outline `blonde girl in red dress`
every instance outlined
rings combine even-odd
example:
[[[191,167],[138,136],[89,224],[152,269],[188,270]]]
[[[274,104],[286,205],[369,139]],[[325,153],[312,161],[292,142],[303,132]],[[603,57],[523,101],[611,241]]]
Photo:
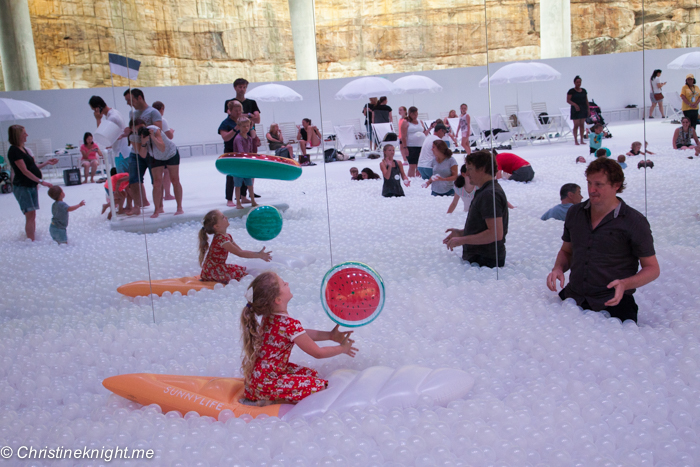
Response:
[[[203,221],[203,225],[199,233],[199,262],[202,267],[200,281],[213,281],[227,284],[232,280],[239,280],[247,274],[245,267],[233,264],[225,264],[229,253],[245,258],[259,258],[269,262],[271,258],[271,252],[266,252],[264,247],[258,252],[243,250],[234,242],[231,235],[226,233],[229,223],[228,219],[219,210],[213,210],[206,214]],[[214,235],[211,245],[207,242],[210,234]]]
[[[284,281],[274,272],[268,271],[261,274],[252,281],[246,293],[247,302],[241,313],[241,327],[243,339],[243,355],[242,368],[245,378],[245,397],[250,401],[275,401],[298,402],[309,395],[327,388],[328,381],[320,378],[316,370],[296,365],[287,361],[295,344],[305,352],[315,358],[327,358],[342,354],[354,357],[357,349],[352,346],[354,342],[350,337],[351,331],[340,332],[337,324],[332,331],[305,330],[299,321],[288,315],[287,306],[293,296],[288,283]],[[315,341],[335,341],[341,345],[319,347]],[[262,322],[256,321],[259,315]]]

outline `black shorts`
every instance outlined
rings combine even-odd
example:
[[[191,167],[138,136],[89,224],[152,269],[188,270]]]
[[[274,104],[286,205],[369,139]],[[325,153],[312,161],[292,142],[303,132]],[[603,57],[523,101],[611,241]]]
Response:
[[[599,148],[598,149],[591,147],[589,147],[590,151],[589,154],[595,154]]]
[[[176,166],[180,164],[180,156],[178,150],[175,155],[170,158],[166,160],[161,161],[154,158],[151,159],[151,167],[154,168],[159,167]]]
[[[407,159],[410,165],[417,165],[419,160],[421,149],[421,147],[408,147],[408,155]]]
[[[605,307],[604,310],[608,312],[612,318],[614,317],[624,321],[628,319],[633,320],[636,324],[638,315],[638,306],[632,294],[624,294],[618,305]],[[585,310],[591,310],[590,306],[585,298],[584,300],[579,306]],[[560,291],[559,296],[562,300],[566,300],[566,287]]]

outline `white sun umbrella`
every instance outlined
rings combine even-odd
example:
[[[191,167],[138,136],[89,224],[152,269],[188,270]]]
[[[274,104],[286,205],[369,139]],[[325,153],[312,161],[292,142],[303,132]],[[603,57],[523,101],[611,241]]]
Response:
[[[274,102],[295,102],[303,100],[303,96],[287,86],[272,83],[255,87],[255,88],[246,93],[246,97],[257,101],[273,103]],[[275,119],[274,108],[273,105],[273,123]]]
[[[700,52],[691,52],[682,55],[678,57],[668,64],[667,67],[669,69],[700,69]]]
[[[48,111],[28,101],[18,100],[7,98],[0,98],[0,121],[13,121],[26,119],[51,117],[51,115]],[[2,147],[4,147],[4,137],[0,137],[0,143],[2,143]],[[1,132],[5,135],[5,130]]]
[[[427,77],[420,75],[410,75],[397,79],[394,83],[395,94],[420,94],[441,92],[443,88],[435,81]]]
[[[0,121],[16,120],[36,118],[43,118],[51,116],[50,112],[28,101],[17,100],[8,98],[0,98]]]
[[[371,97],[378,97],[390,94],[394,94],[394,86],[392,82],[385,78],[377,77],[363,77],[354,80],[348,83],[339,91],[335,95],[335,100],[350,100],[367,99]]]
[[[486,87],[489,82],[493,85],[516,84],[516,101],[519,105],[518,89],[517,84],[550,81],[561,78],[561,73],[550,66],[539,62],[517,62],[503,66],[489,77],[487,74],[479,83],[479,87]],[[532,87],[531,89],[531,101],[532,99]]]
[[[425,76],[419,75],[410,75],[398,79],[394,82],[395,94],[412,94],[435,93],[443,91],[443,87],[433,80]]]
[[[539,62],[517,62],[504,66],[491,75],[490,80],[488,74],[479,83],[479,87],[486,87],[489,80],[491,85],[512,84],[527,83],[545,81],[549,81],[561,78],[561,74],[556,70],[550,66]]]

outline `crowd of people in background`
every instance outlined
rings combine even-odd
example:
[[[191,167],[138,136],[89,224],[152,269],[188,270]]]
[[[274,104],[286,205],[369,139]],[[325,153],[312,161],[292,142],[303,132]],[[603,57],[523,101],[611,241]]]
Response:
[[[405,197],[404,187],[410,187],[411,179],[420,177],[433,196],[451,198],[447,213],[454,213],[461,199],[467,217],[463,228],[449,228],[443,242],[449,250],[462,246],[462,260],[483,267],[504,267],[511,205],[499,180],[527,183],[534,181],[535,171],[530,163],[514,153],[471,149],[471,121],[466,104],[460,105],[460,115],[454,110],[428,125],[420,119],[416,106],[398,108],[399,124],[394,140],[377,141],[373,136],[372,124],[393,123],[393,110],[386,96],[371,99],[362,109],[371,150],[382,151],[378,174],[369,168],[350,168],[351,180],[382,179],[382,197]],[[611,316],[637,321],[637,307],[632,296],[635,289],[654,280],[660,274],[647,219],[617,196],[625,187],[624,171],[628,157],[645,156],[644,165],[649,167],[647,143],[633,142],[628,152],[615,157],[602,144],[606,134],[604,124],[596,122],[588,135],[590,153],[596,157],[586,168],[589,199],[584,203],[580,185],[566,182],[559,191],[560,202],[541,216],[542,221],[552,219],[564,221],[563,243],[546,285],[555,292],[559,282],[561,299],[573,298],[579,306],[596,311],[607,310]],[[98,128],[107,122],[122,130],[112,147],[99,148],[90,132],[85,132],[80,150],[84,183],[94,182],[99,159],[108,148],[114,156],[115,165],[104,187],[113,193],[117,214],[137,215],[150,205],[143,184],[146,170],[151,178],[153,219],[164,213],[164,201],[176,200],[175,215],[183,214],[183,190],[179,175],[180,154],[173,140],[175,131],[164,118],[165,105],[158,101],[149,106],[142,91],[133,87],[123,94],[130,109],[128,124],[117,110],[110,107],[97,95],[88,100]],[[67,243],[68,214],[84,205],[84,200],[72,206],[65,202],[66,192],[42,179],[41,168],[58,162],[54,157],[38,165],[26,144],[28,134],[21,125],[11,125],[8,132],[10,147],[8,155],[14,174],[13,184],[15,196],[25,217],[25,234],[34,241],[39,184],[49,188],[49,196],[53,199],[50,235],[58,243]],[[262,121],[256,101],[245,98],[248,82],[240,77],[233,84],[237,96],[224,102],[226,117],[217,128],[226,152],[255,153],[262,144],[254,126]],[[323,134],[307,117],[297,127],[296,141],[285,141],[278,124],[272,123],[264,138],[276,156],[295,158],[294,142],[298,143],[298,158],[301,165],[313,165],[307,151],[323,144]],[[693,74],[687,75],[681,94],[684,116],[672,139],[672,148],[700,153],[700,140],[695,132],[700,94]],[[567,94],[575,145],[584,144],[585,124],[591,113],[588,95],[578,75]],[[244,202],[257,207],[254,179],[226,176],[226,204],[242,210]],[[662,70],[654,70],[650,80],[651,119],[656,105],[664,119]],[[199,258],[205,272],[204,254],[236,254],[269,260],[269,252],[247,252],[236,248],[218,252],[216,242],[202,246]],[[225,216],[214,210],[205,233],[225,236]],[[600,231],[609,232],[604,246],[593,252],[587,246]],[[239,279],[245,271],[226,271],[227,279]],[[467,153],[461,167],[453,155],[456,151]],[[564,271],[572,270],[569,284],[564,285]],[[456,132],[449,121],[456,118]],[[402,160],[395,159],[397,146]],[[102,212],[110,207],[105,202]]]

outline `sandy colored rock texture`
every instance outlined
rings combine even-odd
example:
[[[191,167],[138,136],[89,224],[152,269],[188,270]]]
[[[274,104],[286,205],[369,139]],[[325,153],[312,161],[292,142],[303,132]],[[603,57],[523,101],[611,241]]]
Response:
[[[112,52],[131,56],[143,62],[136,86],[162,86],[227,83],[242,75],[253,82],[294,80],[296,76],[287,0],[141,0],[138,5],[132,0],[29,0],[38,64],[43,89],[97,87],[110,85],[107,53]],[[316,25],[319,77],[330,78],[484,65],[487,59],[486,39],[488,34],[488,60],[498,62],[539,58],[539,0],[516,0],[485,1],[468,0],[316,0]],[[572,1],[572,56],[642,50],[642,1]],[[678,48],[700,46],[700,7],[688,0],[646,2],[644,31],[647,48]],[[115,77],[115,85],[126,85],[126,79]]]

